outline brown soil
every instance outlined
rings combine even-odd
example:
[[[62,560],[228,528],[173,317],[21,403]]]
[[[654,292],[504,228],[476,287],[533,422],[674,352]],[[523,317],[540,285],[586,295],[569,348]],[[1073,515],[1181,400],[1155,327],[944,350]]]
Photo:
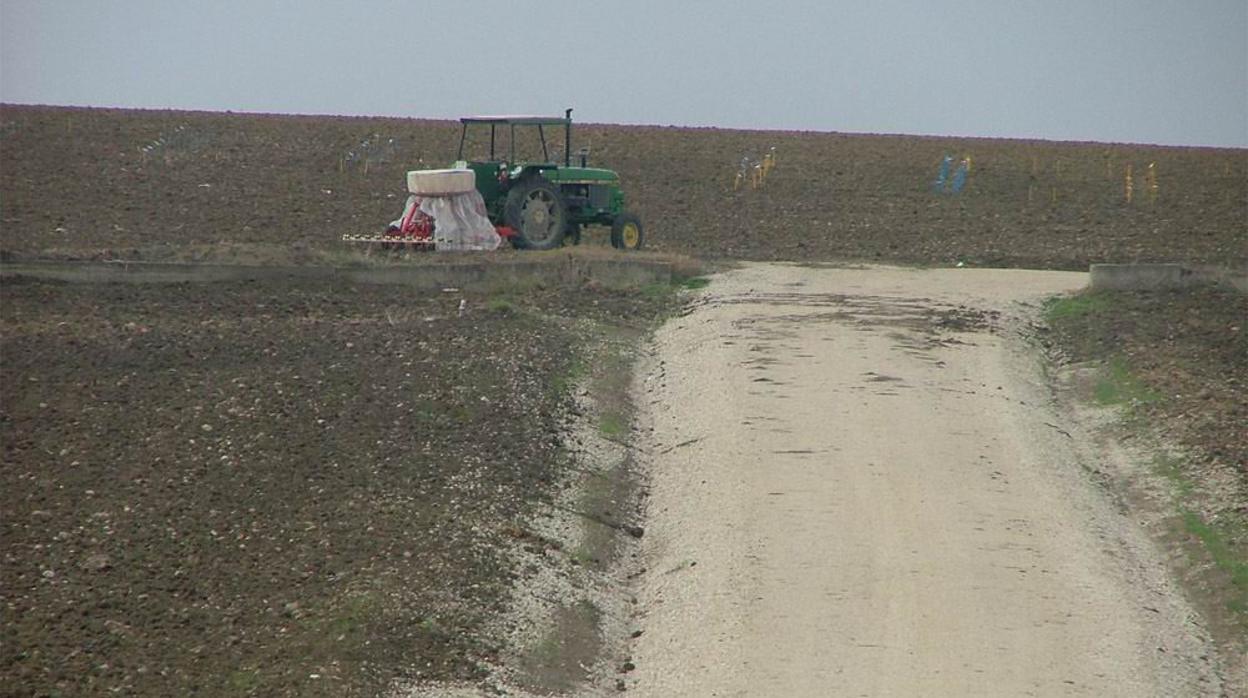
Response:
[[[1244,264],[1248,259],[1248,150],[1002,140],[586,125],[576,128],[574,147],[590,146],[592,163],[619,170],[632,206],[645,219],[649,248],[708,257],[766,260],[866,259],[942,265],[956,263],[1082,270],[1089,262],[1155,260]],[[443,167],[454,158],[459,129],[456,123],[398,119],[288,116],[24,107],[0,106],[0,250],[124,254],[136,249],[194,244],[258,243],[307,249],[339,249],[341,234],[372,232],[399,215],[404,197],[404,172],[414,167]],[[774,145],[778,164],[762,189],[733,191],[733,179],[742,156],[759,156]],[[937,195],[931,186],[943,155],[972,157],[972,174],[962,195]],[[1125,166],[1133,166],[1134,200],[1124,202]],[[1148,164],[1156,163],[1157,200],[1149,189]],[[600,231],[590,241],[603,244]]]
[[[1133,374],[1156,393],[1138,407],[1169,426],[1170,435],[1182,444],[1200,447],[1199,458],[1223,461],[1237,468],[1248,478],[1248,403],[1243,398],[1248,391],[1248,295],[1214,287],[1191,290],[1135,293],[1107,292],[1090,295],[1092,311],[1055,320],[1056,338],[1070,359],[1078,360],[1123,358]],[[1243,512],[1248,515],[1248,501]]]
[[[1244,651],[1248,644],[1248,349],[1248,295],[1214,287],[1176,291],[1131,293],[1115,292],[1083,293],[1066,312],[1051,312],[1050,331],[1045,340],[1066,361],[1096,367],[1090,398],[1105,404],[1122,405],[1128,418],[1119,439],[1141,451],[1145,466],[1167,482],[1161,487],[1141,485],[1139,475],[1119,476],[1116,489],[1124,492],[1141,517],[1152,509],[1168,519],[1164,536],[1178,572],[1203,612],[1214,635],[1229,648],[1226,656],[1238,665],[1239,681],[1248,680]]]
[[[475,679],[500,651],[480,630],[520,574],[504,554],[536,502],[545,501],[567,461],[558,436],[569,402],[561,388],[583,341],[564,316],[648,325],[657,301],[587,288],[571,294],[537,291],[516,299],[456,293],[416,294],[390,288],[244,284],[161,286],[75,286],[16,280],[3,282],[0,436],[5,500],[0,542],[4,655],[0,663],[0,695],[184,694],[369,695],[394,678]]]
[[[614,294],[591,286],[574,293],[535,290],[508,298],[285,284],[90,287],[5,280],[0,286],[0,442],[5,496],[0,528],[3,647],[0,694],[237,694],[366,695],[394,677],[476,680],[501,649],[478,630],[517,581],[502,552],[569,463],[558,443],[574,359],[586,341],[570,318],[646,326],[668,300],[662,293]],[[620,171],[630,201],[646,222],[648,249],[707,258],[818,261],[861,260],[1078,269],[1097,261],[1180,261],[1236,265],[1248,264],[1248,150],[588,125],[577,127],[576,144],[592,147],[591,162]],[[0,105],[0,256],[322,264],[342,262],[341,234],[374,231],[400,213],[406,169],[444,166],[454,155],[458,124],[417,120],[78,109]],[[1056,331],[1057,341],[1078,356],[1103,356],[1114,347],[1165,400],[1144,407],[1201,457],[1244,466],[1248,394],[1243,297],[1205,292],[1115,297],[1113,309]],[[938,163],[945,153],[974,158],[968,189],[956,197],[930,191]],[[779,163],[763,188],[732,190],[737,162],[775,145]],[[1124,203],[1122,173],[1132,164],[1136,199]],[[1149,162],[1159,174],[1155,202],[1147,185]]]

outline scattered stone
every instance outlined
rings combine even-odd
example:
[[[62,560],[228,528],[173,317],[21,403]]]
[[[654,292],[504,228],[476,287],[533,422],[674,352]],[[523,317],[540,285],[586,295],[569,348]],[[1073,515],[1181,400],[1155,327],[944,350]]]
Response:
[[[131,627],[119,621],[110,619],[103,622],[104,627],[111,635],[126,636],[131,634]]]
[[[84,570],[92,572],[101,572],[106,571],[112,567],[111,559],[107,555],[100,553],[90,555],[84,559],[80,566]]]

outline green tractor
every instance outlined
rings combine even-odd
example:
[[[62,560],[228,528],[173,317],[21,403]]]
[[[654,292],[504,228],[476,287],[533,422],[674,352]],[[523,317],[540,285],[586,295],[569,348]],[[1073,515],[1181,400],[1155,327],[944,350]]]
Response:
[[[639,217],[625,210],[625,201],[618,174],[611,170],[588,167],[588,149],[578,151],[579,165],[572,166],[572,109],[567,109],[564,117],[503,116],[463,117],[457,167],[474,171],[476,188],[484,200],[490,221],[511,236],[512,245],[521,249],[549,250],[567,243],[579,244],[583,228],[593,225],[611,226],[611,245],[619,249],[638,250],[643,244],[643,228]],[[540,161],[516,159],[516,127],[536,128],[542,151]],[[465,159],[465,149],[471,128],[475,132],[488,127],[489,133],[488,159]],[[564,155],[562,164],[553,162],[547,146],[547,127],[564,127]],[[507,157],[498,150],[501,135],[507,135]]]

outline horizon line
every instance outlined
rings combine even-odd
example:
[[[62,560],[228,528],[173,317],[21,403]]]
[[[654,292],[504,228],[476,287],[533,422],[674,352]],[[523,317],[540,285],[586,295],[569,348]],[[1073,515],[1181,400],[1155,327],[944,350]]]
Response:
[[[1224,145],[1100,140],[1022,136],[948,134],[935,133],[838,130],[824,130],[807,128],[747,127],[701,124],[668,124],[633,122],[584,121],[574,123],[578,125],[613,126],[644,128],[704,130],[770,133],[838,135],[873,137],[902,137],[936,139],[1015,141],[1028,141],[1058,144],[1109,145],[1160,148],[1189,148],[1227,150],[1248,150],[1248,141],[1243,145]],[[176,107],[145,107],[106,105],[61,104],[0,101],[0,107],[33,107],[37,108],[189,113],[231,115],[319,118],[394,119],[456,123],[460,117],[320,112],[290,112],[237,109],[207,109]]]

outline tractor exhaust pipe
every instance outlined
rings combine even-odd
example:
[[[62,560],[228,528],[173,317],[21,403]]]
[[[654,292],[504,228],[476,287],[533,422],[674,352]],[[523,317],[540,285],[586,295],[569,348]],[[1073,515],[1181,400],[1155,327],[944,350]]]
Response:
[[[572,126],[571,121],[573,108],[567,108],[565,111],[565,118],[567,119],[567,123],[565,127],[565,167],[571,167],[571,134]]]

